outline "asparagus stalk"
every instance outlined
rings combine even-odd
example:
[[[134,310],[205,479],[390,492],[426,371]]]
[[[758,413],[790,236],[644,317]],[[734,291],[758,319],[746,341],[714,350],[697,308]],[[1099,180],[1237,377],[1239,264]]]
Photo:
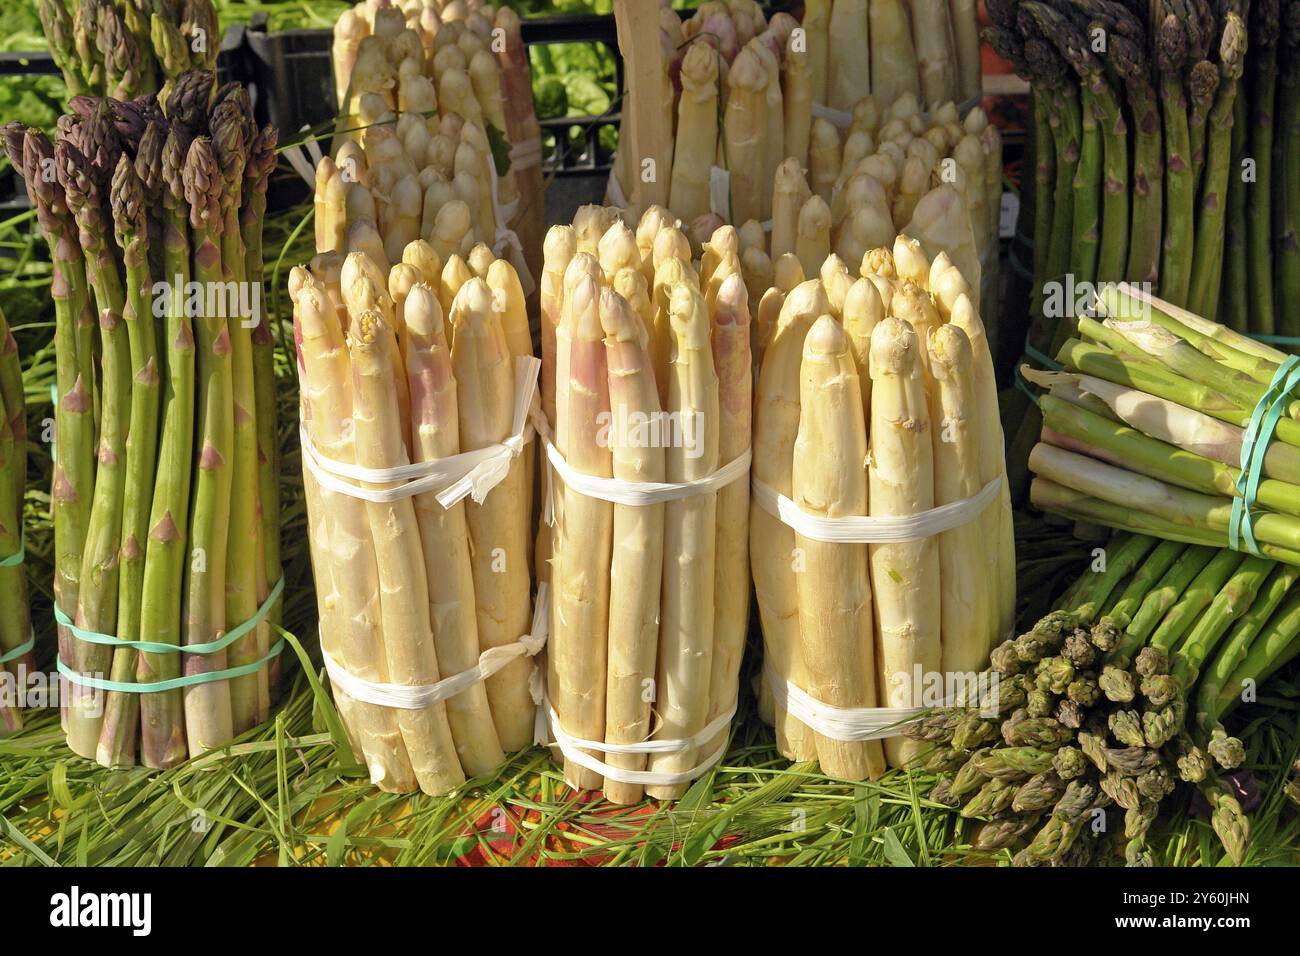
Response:
[[[869,488],[870,513],[874,516],[914,514],[934,507],[933,449],[929,431],[933,426],[927,409],[917,337],[906,322],[889,317],[876,326],[871,341],[872,414],[870,427]],[[925,540],[870,546],[871,581],[875,598],[881,664],[879,675],[881,698],[891,707],[915,706],[908,692],[915,666],[924,673],[937,672],[941,666],[940,615],[933,602],[917,601],[914,595],[937,593],[940,572],[937,541]],[[884,746],[891,766],[906,765],[919,751],[911,742],[891,737]]]
[[[807,167],[809,160],[809,150],[812,120],[811,109],[813,98],[810,56],[807,50],[801,47],[793,32],[785,49],[781,77],[782,84],[786,157],[795,159],[801,169]],[[805,37],[809,28],[805,13]]]
[[[664,504],[642,506],[615,505],[613,511],[613,548],[611,561],[605,739],[607,743],[626,744],[646,741],[651,731],[651,703],[645,691],[655,680],[663,554]],[[613,477],[633,481],[664,481],[664,449],[639,439],[633,424],[641,414],[653,418],[661,409],[648,348],[648,335],[624,299],[609,289],[600,294],[600,317],[604,329],[612,416],[609,438]],[[605,797],[614,803],[629,804],[639,801],[644,791],[643,786],[605,778]],[[610,766],[631,770],[644,770],[644,755],[610,754],[606,761]]]
[[[0,656],[11,657],[2,667],[14,675],[33,666],[34,657],[30,652],[12,658],[17,648],[29,641],[31,627],[25,568],[20,564],[1,564],[20,553],[23,546],[22,530],[26,468],[26,419],[20,367],[16,343],[2,312],[0,312],[0,595],[14,611],[0,620]],[[13,704],[7,693],[0,695],[0,739],[22,729],[21,709]]]
[[[835,110],[848,111],[871,90],[871,59],[868,38],[868,3],[864,0],[839,0],[830,5],[828,54],[827,63],[827,88],[825,98],[819,101]]]
[[[1187,112],[1187,98],[1182,76],[1188,47],[1187,24],[1170,12],[1156,28],[1155,44],[1157,67],[1160,74],[1160,94],[1165,136],[1165,195],[1166,208],[1160,280],[1160,296],[1180,306],[1186,303],[1191,277],[1191,245],[1194,240],[1194,182]]]
[[[1249,157],[1255,161],[1255,178],[1246,191],[1247,259],[1245,280],[1248,284],[1250,332],[1270,335],[1277,330],[1274,295],[1272,234],[1273,142],[1274,135],[1280,4],[1277,0],[1254,0],[1251,9],[1252,18],[1250,36],[1252,48],[1249,105]]]
[[[800,394],[800,423],[793,456],[793,499],[804,511],[830,517],[867,513],[867,475],[860,463],[866,460],[866,436],[861,397],[847,335],[830,316],[822,316],[804,339]],[[876,702],[874,647],[867,545],[826,544],[795,533],[795,545],[805,558],[797,580],[800,641],[809,679],[808,692],[817,699],[837,707],[872,707]],[[878,742],[844,742],[816,734],[817,756],[825,773],[850,780],[878,776],[885,768]]]
[[[676,560],[664,569],[656,702],[661,722],[656,737],[675,740],[697,734],[706,724],[714,644],[717,492],[667,502],[665,509],[664,551]],[[684,440],[673,444],[665,453],[665,472],[670,483],[706,478],[719,467],[719,385],[710,342],[709,319],[703,295],[691,283],[680,283],[671,293],[669,308],[673,336],[669,382],[669,412],[679,420]],[[674,773],[693,768],[701,754],[693,748],[670,754],[652,754],[647,764],[652,772]],[[661,785],[647,785],[646,794],[659,799],[677,799],[687,790],[685,784]]]
[[[450,674],[463,672],[476,664],[480,650],[479,627],[473,609],[476,599],[464,503],[444,509],[431,492],[413,499],[428,576],[429,618],[435,623],[434,644],[439,665]],[[441,310],[433,290],[423,283],[410,289],[403,312],[403,322],[409,341],[405,360],[412,400],[414,461],[433,461],[460,453],[457,385],[444,335]],[[459,760],[467,775],[476,776],[491,772],[504,758],[490,708],[487,687],[477,683],[446,702],[447,715]]]
[[[427,578],[413,502],[408,498],[386,503],[366,501],[366,506],[380,583],[380,605],[389,670],[395,683],[423,685],[437,682],[442,675],[432,639]],[[368,309],[353,316],[348,341],[354,399],[353,415],[357,464],[372,468],[388,468],[409,463],[391,379],[397,340],[381,312]],[[449,792],[465,781],[464,773],[456,753],[445,704],[440,702],[418,710],[402,710],[397,720],[416,777],[423,792],[438,795]]]
[[[786,298],[764,354],[756,391],[752,477],[787,497],[792,493],[792,456],[789,451],[797,437],[801,361],[804,339],[813,322],[830,309],[820,282],[813,280],[799,284]],[[755,503],[750,510],[750,549],[756,596],[763,630],[765,653],[771,656],[776,673],[798,687],[808,686],[798,627],[798,610],[795,532]],[[790,760],[815,760],[817,753],[812,731],[777,705],[773,714],[778,751]]]
[[[805,3],[802,25],[805,35],[806,51],[812,103],[827,104],[830,85],[830,27],[833,5],[831,0],[811,0]]]
[[[181,644],[181,599],[189,521],[189,498],[194,457],[195,342],[183,295],[170,301],[165,328],[167,386],[162,397],[162,429],[158,447],[158,466],[145,550],[139,632],[153,642]],[[133,747],[137,709],[141,719],[140,760],[146,766],[158,769],[174,766],[187,756],[180,691],[138,695],[109,693],[97,757],[102,765],[126,764]],[[183,289],[190,279],[190,252],[185,194],[182,174],[185,152],[182,135],[175,131],[169,134],[162,152],[164,279]],[[180,676],[178,654],[131,654],[119,649],[114,658],[114,679],[146,683]]]
[[[670,207],[688,222],[709,211],[710,165],[716,150],[718,134],[718,55],[705,43],[696,43],[689,47],[682,62],[680,75],[682,88],[677,125],[671,183],[668,200]]]
[[[869,24],[871,79],[870,92],[881,103],[892,103],[908,92],[919,101],[921,93],[918,63],[908,11],[899,0],[875,0],[869,6]]]
[[[197,319],[196,359],[198,427],[197,469],[191,507],[190,560],[187,564],[182,612],[186,623],[185,644],[215,642],[227,629],[226,588],[227,551],[229,539],[235,423],[231,332],[225,317],[205,309]],[[192,142],[185,163],[183,179],[193,233],[193,278],[205,287],[224,281],[221,242],[225,222],[221,198],[223,180],[210,139],[199,137]],[[230,689],[226,680],[192,684],[184,690],[185,728],[191,756],[225,744],[234,736]],[[189,654],[183,659],[186,677],[225,669],[228,655],[222,651],[212,654]]]
[[[714,643],[706,722],[711,722],[732,706],[737,699],[741,662],[748,632],[751,588],[749,549],[750,490],[747,481],[739,480],[717,492],[717,532],[714,596]],[[719,465],[725,465],[751,450],[753,393],[750,341],[750,318],[746,298],[746,282],[734,274],[721,281],[712,312],[711,340],[713,359],[719,382]],[[704,746],[703,754],[712,754],[726,737],[722,734]]]
[[[528,552],[530,479],[522,457],[512,459],[507,476],[482,502],[472,501],[466,505],[479,641],[484,649],[516,642],[527,631],[530,619]],[[503,441],[511,433],[515,398],[514,363],[500,314],[494,307],[493,294],[486,281],[472,277],[456,294],[451,313],[453,329],[452,360],[457,383],[461,450],[472,451]],[[532,663],[520,657],[488,679],[487,691],[501,744],[508,752],[524,748],[531,741],[533,708],[528,686]]]
[[[1282,160],[1280,181],[1275,192],[1277,241],[1276,302],[1295,302],[1300,296],[1300,165],[1293,160],[1300,150],[1300,65],[1300,9],[1291,1],[1285,8],[1284,31],[1279,59],[1281,66],[1278,90],[1280,122],[1279,155]],[[1293,337],[1300,332],[1300,324],[1290,310],[1282,310],[1278,318],[1282,333]]]
[[[312,531],[315,581],[328,598],[322,602],[321,638],[324,649],[350,673],[379,683],[391,682],[380,615],[378,570],[364,501],[320,487],[310,471],[303,472]],[[295,297],[295,336],[299,351],[299,370],[308,435],[317,449],[332,460],[356,463],[354,432],[344,424],[351,419],[353,406],[348,353],[340,314],[335,311],[322,284],[308,275],[297,274],[302,287]],[[418,788],[395,710],[355,701],[335,687],[335,698],[372,783],[384,790],[407,793]]]
[[[80,577],[82,582],[75,619],[78,627],[101,634],[116,633],[119,559],[126,460],[127,416],[130,405],[131,375],[129,347],[123,321],[125,296],[114,252],[107,238],[110,232],[99,175],[78,149],[69,142],[58,143],[56,159],[70,209],[77,218],[80,244],[86,255],[87,272],[98,306],[102,348],[103,418],[101,422],[95,487]],[[68,711],[68,745],[75,753],[93,760],[103,714],[103,691],[85,686],[74,689]],[[105,675],[111,667],[111,651],[106,645],[77,642],[74,667],[83,675]],[[95,150],[103,156],[112,146]]]
[[[55,158],[55,149],[43,132],[10,124],[0,130],[10,163],[21,172],[50,252],[52,267],[51,295],[55,314],[56,388],[55,429],[58,454],[51,481],[51,509],[54,520],[54,599],[65,613],[74,614],[79,603],[80,573],[93,494],[96,426],[95,375],[86,332],[94,328],[94,311],[87,283],[86,262],[80,246],[77,225],[68,204],[61,175],[51,180],[44,172]],[[59,658],[66,663],[74,663],[74,642],[69,630],[61,626],[58,631]]]
[[[549,687],[554,707],[565,732],[588,740],[603,739],[604,729],[609,593],[608,577],[603,571],[611,558],[613,513],[610,503],[587,497],[565,487],[554,533],[553,598]],[[598,314],[598,287],[595,278],[584,274],[566,295],[561,320],[556,332],[557,376],[557,448],[573,468],[587,474],[610,478],[613,462],[608,448],[599,447],[598,436],[601,413],[609,414],[607,363]],[[564,771],[567,784],[576,789],[599,789],[603,777],[566,759]]]

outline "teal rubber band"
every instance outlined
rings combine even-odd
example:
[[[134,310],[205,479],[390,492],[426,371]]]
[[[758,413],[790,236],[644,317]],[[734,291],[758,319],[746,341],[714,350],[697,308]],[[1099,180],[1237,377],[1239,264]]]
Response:
[[[1233,500],[1228,532],[1230,548],[1244,550],[1255,556],[1261,556],[1253,529],[1253,512],[1263,471],[1263,462],[1286,403],[1300,380],[1300,356],[1290,356],[1280,364],[1268,387],[1254,409],[1244,433],[1240,458],[1240,473],[1236,483],[1237,494]]]
[[[0,666],[22,657],[34,649],[36,640],[34,630],[28,640],[9,651],[0,654]]]
[[[1030,400],[1036,405],[1040,405],[1040,401],[1039,397],[1030,387],[1024,378],[1018,364],[1014,371],[1014,384],[1027,395]]]
[[[280,654],[286,644],[282,637],[262,659],[243,665],[218,671],[195,674],[151,683],[134,683],[105,680],[84,675],[66,666],[62,660],[57,661],[58,671],[73,684],[109,692],[144,694],[165,692],[192,686],[237,678],[255,673]],[[190,649],[172,647],[183,652]]]
[[[25,529],[23,529],[20,538],[18,551],[14,554],[4,558],[0,558],[0,568],[11,568],[23,565],[25,558]]]
[[[117,637],[84,630],[74,625],[71,619],[56,605],[54,611],[55,620],[70,631],[77,639],[88,643],[135,649],[141,652],[159,654],[178,653],[205,655],[219,652],[251,631],[262,622],[276,603],[284,588],[283,574],[266,599],[253,616],[214,642],[186,645],[141,641],[121,640]]]
[[[1273,344],[1288,345],[1296,347],[1300,347],[1300,337],[1270,334],[1251,334],[1247,336],[1253,340],[1268,344]]]

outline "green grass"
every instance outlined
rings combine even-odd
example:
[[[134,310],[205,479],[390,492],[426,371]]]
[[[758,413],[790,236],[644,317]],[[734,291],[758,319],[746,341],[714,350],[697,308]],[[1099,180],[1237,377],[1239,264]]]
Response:
[[[613,806],[594,796],[574,796],[545,751],[536,748],[516,755],[492,777],[476,779],[448,798],[386,795],[372,788],[346,748],[327,692],[321,688],[296,426],[296,378],[287,351],[277,361],[284,460],[285,627],[299,638],[310,673],[288,660],[285,696],[272,721],[221,749],[166,772],[105,770],[66,751],[55,712],[35,714],[21,733],[0,743],[0,865],[452,865],[470,862],[488,865],[1006,865],[1010,853],[986,854],[971,849],[975,826],[927,799],[933,775],[893,772],[876,782],[845,783],[780,759],[748,693],[757,665],[756,646],[748,656],[735,735],[725,759],[674,805]],[[50,607],[49,449],[40,442],[53,374],[52,329],[42,293],[49,280],[43,245],[31,242],[25,221],[0,225],[0,304],[13,319],[25,363],[33,448],[27,508],[30,576],[43,665],[49,670],[54,641]],[[1300,863],[1300,819],[1284,795],[1288,769],[1300,753],[1300,698],[1293,668],[1261,689],[1261,700],[1271,706],[1251,724],[1231,727],[1249,744],[1248,766],[1261,780],[1264,801],[1252,815],[1253,836],[1248,865]],[[1037,620],[1089,559],[1090,544],[1073,540],[1066,528],[1020,514],[1017,523],[1021,622]],[[284,347],[288,342],[287,269],[310,256],[312,235],[308,206],[269,219],[266,232],[269,303]],[[1221,866],[1224,856],[1206,821],[1190,816],[1186,794],[1177,796],[1150,841],[1159,863]]]

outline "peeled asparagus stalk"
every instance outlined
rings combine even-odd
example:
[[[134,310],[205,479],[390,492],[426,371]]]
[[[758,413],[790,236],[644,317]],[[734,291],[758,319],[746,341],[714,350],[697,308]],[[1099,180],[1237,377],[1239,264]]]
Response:
[[[751,585],[748,540],[750,499],[748,482],[743,478],[719,490],[717,497],[717,533],[714,596],[714,643],[706,723],[717,718],[735,703],[737,692],[741,660],[748,631]],[[750,349],[750,320],[745,283],[734,274],[721,282],[712,315],[712,352],[719,383],[719,466],[727,465],[750,449],[752,438],[752,357]],[[725,730],[701,751],[706,756],[714,752],[726,737]]]
[[[552,578],[554,583],[548,681],[552,703],[565,732],[591,741],[604,738],[606,666],[609,600],[608,570],[611,557],[613,514],[612,505],[563,486],[559,490],[562,500],[555,527]],[[609,414],[607,362],[598,312],[597,279],[583,274],[566,298],[556,337],[557,363],[557,448],[573,468],[583,473],[603,477],[612,476],[612,456],[598,441],[602,413]],[[566,782],[575,789],[600,789],[603,776],[566,759],[564,770]]]
[[[613,507],[613,547],[609,578],[610,589],[605,742],[617,744],[639,743],[649,738],[657,652],[664,541],[664,504],[635,506],[618,504]],[[665,453],[637,429],[640,415],[652,422],[661,410],[645,330],[625,300],[610,289],[600,294],[600,315],[605,337],[612,421],[608,433],[614,478],[631,481],[664,481]],[[640,801],[644,786],[605,779],[605,797],[614,803],[628,804]],[[610,754],[604,761],[614,768],[644,770],[645,755]]]
[[[871,345],[872,410],[870,429],[869,500],[871,516],[914,514],[934,508],[932,425],[927,404],[917,335],[907,323],[889,316],[874,328]],[[941,668],[940,611],[934,596],[940,593],[940,573],[937,541],[931,539],[870,546],[871,579],[875,598],[881,666],[879,676],[882,703],[888,707],[916,707],[915,667],[924,674],[937,673]],[[918,753],[918,742],[892,737],[884,743],[890,766],[903,766]]]
[[[973,356],[968,339],[959,327],[949,324],[931,329],[928,339],[929,366],[934,380],[931,392],[933,430],[935,503],[940,506],[973,497],[980,490],[978,414]],[[942,669],[944,673],[979,673],[984,669],[996,637],[989,608],[998,597],[985,570],[987,563],[978,519],[939,535]],[[998,505],[996,501],[987,507],[996,512]]]
[[[431,492],[413,498],[427,574],[430,619],[434,627],[434,644],[440,667],[450,675],[463,672],[476,664],[480,651],[475,589],[470,552],[470,539],[463,501],[445,509]],[[443,330],[442,313],[435,294],[427,285],[417,284],[409,292],[402,308],[408,343],[405,362],[412,400],[413,461],[435,461],[461,452],[457,384]],[[486,686],[479,682],[446,701],[447,715],[460,764],[469,776],[486,775],[502,763],[504,756],[493,718]]]
[[[867,513],[866,428],[862,415],[862,402],[849,341],[842,327],[828,315],[820,317],[805,338],[801,372],[799,432],[793,450],[793,501],[807,513],[833,518]],[[864,544],[836,544],[820,542],[795,533],[795,545],[804,560],[797,577],[799,637],[808,677],[806,692],[829,705],[846,708],[875,706],[876,696],[871,587],[868,572],[868,546]],[[815,750],[824,773],[851,780],[880,776],[885,767],[879,742],[841,742],[817,733]]]
[[[528,631],[531,614],[528,560],[531,486],[522,455],[511,460],[507,476],[481,503],[470,501],[466,506],[480,646],[484,649],[513,643]],[[462,286],[453,303],[451,317],[454,332],[452,359],[457,384],[461,450],[470,451],[500,442],[511,434],[515,401],[515,366],[489,285],[475,276]],[[487,691],[501,744],[508,751],[519,750],[531,742],[534,708],[528,686],[533,662],[519,657],[487,680]]]
[[[427,577],[413,502],[409,498],[385,503],[367,501],[365,505],[378,570],[380,609],[391,683],[423,685],[436,683],[442,677],[432,641]],[[354,400],[353,417],[357,465],[372,468],[389,468],[409,463],[391,382],[396,342],[393,332],[379,311],[370,309],[353,316],[348,338]],[[420,789],[434,795],[445,794],[465,782],[464,772],[457,757],[445,703],[439,702],[420,710],[400,710],[397,719]]]
[[[698,733],[706,724],[714,637],[714,598],[717,492],[670,501],[665,507],[664,552],[674,557],[664,575],[656,704],[661,721],[656,738],[679,739]],[[718,468],[719,410],[718,380],[711,351],[708,314],[702,294],[686,282],[672,290],[670,305],[673,339],[669,384],[669,412],[676,417],[683,441],[673,443],[665,455],[667,480],[675,483],[705,478]],[[652,754],[648,763],[651,772],[678,773],[693,768],[701,754],[694,748],[670,754]],[[647,786],[646,794],[659,799],[677,799],[687,789],[685,784]]]
[[[800,365],[804,339],[813,322],[830,308],[820,284],[815,280],[802,283],[787,296],[775,329],[765,351],[757,387],[754,414],[754,451],[752,476],[779,494],[792,494],[792,456],[798,428]],[[751,565],[767,653],[777,674],[798,686],[807,686],[798,627],[797,564],[793,530],[756,504],[751,507],[750,522]],[[779,751],[790,760],[808,760],[817,758],[812,731],[776,705],[773,713]]]
[[[391,682],[380,618],[378,571],[364,501],[320,487],[311,471],[305,471],[304,478],[313,543],[314,575],[318,590],[323,590],[321,639],[324,647],[350,674],[379,683]],[[302,276],[304,287],[295,298],[295,324],[307,431],[316,449],[335,462],[356,463],[352,430],[344,426],[353,417],[350,363],[339,315],[335,313],[322,285]],[[398,724],[398,711],[354,701],[335,686],[335,698],[374,785],[391,792],[409,792],[419,787]]]

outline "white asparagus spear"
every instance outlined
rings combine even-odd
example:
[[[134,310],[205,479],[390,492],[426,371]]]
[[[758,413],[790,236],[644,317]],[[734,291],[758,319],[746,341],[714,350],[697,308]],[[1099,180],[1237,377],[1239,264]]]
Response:
[[[445,510],[432,492],[415,496],[414,502],[428,578],[430,619],[433,625],[435,647],[441,668],[449,674],[461,673],[475,665],[481,652],[476,616],[473,612],[476,600],[470,553],[470,539],[463,501]],[[406,365],[412,400],[414,461],[434,461],[460,453],[457,385],[443,331],[442,310],[432,289],[422,283],[412,286],[405,299],[403,311],[407,342]],[[470,777],[486,774],[499,767],[504,758],[484,683],[477,683],[446,701],[447,715],[461,765]]]
[[[378,570],[380,609],[391,683],[412,685],[435,684],[441,677],[431,630],[427,576],[413,502],[408,498],[390,502],[365,502]],[[396,340],[380,312],[372,309],[353,315],[348,339],[354,397],[353,418],[357,463],[363,467],[386,468],[410,464],[391,385]],[[421,790],[432,795],[444,794],[463,784],[465,777],[457,757],[444,702],[418,710],[401,710],[397,720]]]
[[[895,102],[904,93],[920,96],[917,59],[907,10],[902,0],[872,0],[869,12],[869,24],[871,55],[871,94],[883,103]]]
[[[613,549],[610,570],[610,586],[605,741],[619,745],[646,741],[651,731],[651,710],[657,653],[664,540],[664,504],[637,506],[620,504],[613,507]],[[645,329],[624,298],[607,288],[600,294],[600,312],[607,357],[611,419],[607,435],[615,478],[630,481],[664,481],[666,451],[652,441],[640,421],[655,421],[660,409]],[[614,803],[631,804],[641,800],[644,786],[605,779],[605,797]],[[605,760],[610,766],[630,770],[644,770],[646,756],[612,754]]]
[[[860,392],[847,334],[830,315],[820,317],[805,338],[800,376],[800,416],[792,463],[793,501],[805,512],[831,518],[867,514],[866,433]],[[800,643],[809,683],[803,689],[828,705],[846,708],[874,707],[876,700],[871,588],[868,573],[868,545],[823,543],[795,533],[795,546],[803,553],[803,569],[796,575]],[[816,734],[816,750],[823,772],[831,776],[854,780],[879,776],[885,768],[879,742],[847,742]]]
[[[483,649],[514,643],[528,631],[531,617],[529,566],[531,485],[522,456],[511,460],[506,478],[491,491],[482,503],[470,501],[465,508],[469,533],[479,640]],[[461,449],[469,452],[501,442],[511,434],[515,404],[515,365],[499,313],[494,307],[492,291],[485,281],[473,276],[458,290],[450,312],[453,326],[452,362],[458,388]],[[487,680],[487,691],[502,748],[508,751],[520,750],[531,742],[534,708],[528,686],[533,662],[519,657]]]
[[[564,731],[587,740],[604,739],[609,609],[609,573],[612,545],[613,505],[561,486],[562,503],[553,532],[554,546],[552,625],[549,652],[551,701]],[[607,362],[598,312],[598,279],[583,273],[566,297],[557,336],[557,447],[571,466],[580,472],[605,478],[612,475],[611,451],[597,442],[602,416],[609,413]],[[576,789],[600,789],[604,777],[567,759],[564,767],[565,781]]]
[[[933,428],[935,504],[939,506],[970,498],[979,492],[979,442],[974,364],[969,341],[961,329],[948,323],[930,330],[927,350],[933,381],[930,392]],[[989,606],[997,600],[987,573],[987,544],[981,536],[981,521],[977,519],[939,535],[942,670],[946,674],[980,673],[986,666],[993,639]],[[988,510],[997,511],[996,501]]]
[[[782,67],[783,103],[785,130],[785,155],[795,160],[801,168],[807,166],[812,118],[811,107],[813,100],[810,64],[806,49],[801,49],[804,39],[792,32],[786,46]]]
[[[715,51],[705,43],[695,43],[688,47],[681,66],[681,91],[669,203],[674,212],[688,221],[709,210],[711,163],[717,149],[718,125],[718,57]]]
[[[799,375],[804,337],[815,319],[828,311],[829,304],[818,280],[801,283],[787,295],[778,321],[764,353],[755,400],[752,477],[781,494],[791,494],[793,447],[797,435],[799,403]],[[776,673],[799,686],[807,686],[799,636],[796,579],[801,557],[795,549],[794,531],[755,503],[750,514],[750,545],[752,569],[766,652]],[[773,715],[779,753],[791,760],[812,760],[817,756],[812,730],[786,713],[785,708],[774,706]]]
[[[748,631],[751,587],[748,541],[750,500],[748,480],[743,478],[719,490],[717,498],[717,534],[714,597],[714,643],[706,723],[717,718],[734,704],[737,693],[741,660]],[[752,360],[746,286],[739,276],[733,274],[721,281],[713,308],[711,338],[713,359],[719,382],[719,465],[723,467],[750,449],[752,436]],[[700,751],[706,756],[714,752],[727,737],[724,730]]]
[[[661,621],[656,706],[661,721],[655,739],[681,739],[700,732],[706,724],[714,638],[714,599],[717,493],[711,492],[668,502],[665,507],[664,552],[672,557],[665,569],[661,601]],[[669,411],[674,417],[677,435],[665,454],[666,479],[671,482],[698,480],[718,469],[719,425],[718,381],[711,350],[708,312],[702,294],[691,284],[683,282],[671,290],[670,305],[673,345],[669,375]],[[647,765],[652,772],[677,773],[693,767],[702,753],[693,747],[673,754],[652,754]],[[687,790],[685,784],[647,786],[646,794],[659,799],[677,799]]]
[[[934,507],[933,451],[930,420],[916,334],[906,322],[889,316],[873,330],[870,363],[872,383],[872,413],[870,426],[869,503],[871,516],[912,515]],[[875,600],[881,701],[887,707],[917,706],[916,667],[924,674],[937,673],[941,667],[940,612],[935,596],[941,593],[937,541],[931,539],[870,546],[871,581]],[[916,742],[892,737],[884,743],[890,766],[902,766],[921,750]]]
[[[836,0],[831,6],[829,29],[828,84],[826,105],[833,109],[847,111],[862,97],[871,93],[871,78],[870,45],[868,41],[868,3],[864,0]]]

